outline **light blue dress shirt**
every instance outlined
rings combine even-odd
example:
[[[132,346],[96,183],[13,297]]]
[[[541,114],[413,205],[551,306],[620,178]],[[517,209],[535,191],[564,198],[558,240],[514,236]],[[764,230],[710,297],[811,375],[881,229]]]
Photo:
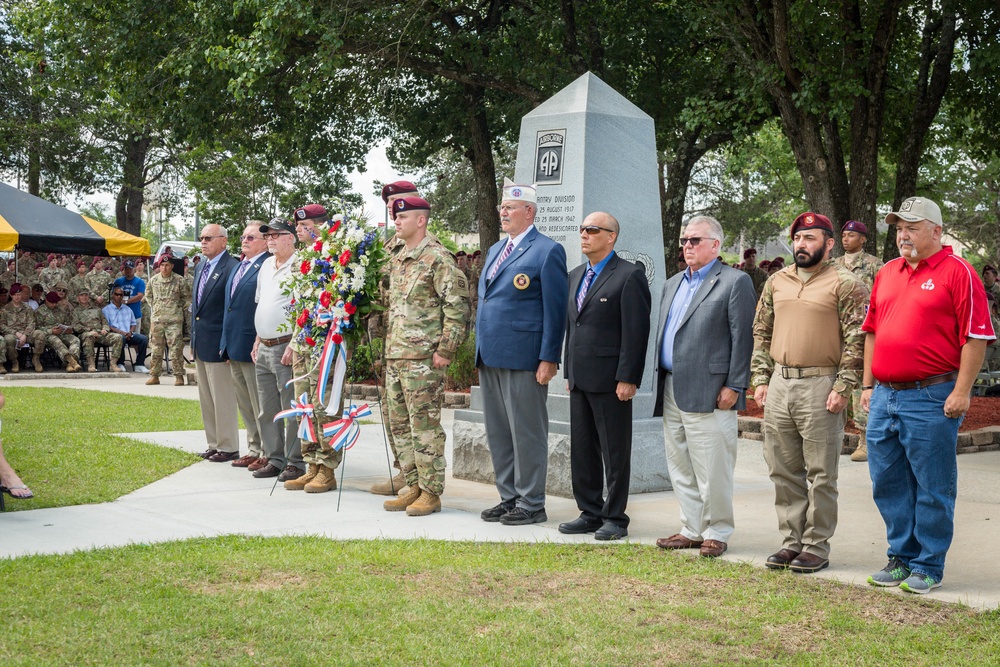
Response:
[[[719,260],[715,260],[698,270],[693,272],[688,268],[684,273],[683,277],[671,303],[664,332],[659,363],[661,367],[671,372],[673,371],[673,346],[675,337],[680,324],[694,296],[708,274]]]

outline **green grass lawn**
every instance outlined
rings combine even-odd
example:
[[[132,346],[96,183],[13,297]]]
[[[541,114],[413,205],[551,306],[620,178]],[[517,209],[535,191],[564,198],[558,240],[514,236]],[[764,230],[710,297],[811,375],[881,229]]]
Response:
[[[193,454],[113,435],[117,433],[203,429],[199,407],[196,401],[70,389],[18,387],[2,387],[7,402],[1,414],[3,445],[7,459],[36,496],[29,500],[6,499],[7,511],[12,511],[102,502],[112,500],[168,475],[200,459]]]
[[[639,545],[484,544],[420,541],[336,542],[320,538],[267,538],[228,537],[0,561],[0,664],[5,665],[485,665],[589,664],[622,665],[866,665],[887,666],[996,665],[1000,655],[999,612],[978,613],[963,607],[721,561],[694,558]]]

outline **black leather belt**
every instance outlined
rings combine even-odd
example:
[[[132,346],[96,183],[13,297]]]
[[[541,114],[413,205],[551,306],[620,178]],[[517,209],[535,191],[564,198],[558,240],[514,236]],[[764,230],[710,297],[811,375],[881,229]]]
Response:
[[[878,384],[889,387],[895,390],[908,390],[931,386],[957,380],[959,374],[957,370],[952,372],[929,377],[925,379],[911,382],[883,382],[879,381]]]
[[[263,346],[271,347],[285,343],[287,343],[292,339],[292,335],[290,334],[274,339],[261,339],[260,342]]]

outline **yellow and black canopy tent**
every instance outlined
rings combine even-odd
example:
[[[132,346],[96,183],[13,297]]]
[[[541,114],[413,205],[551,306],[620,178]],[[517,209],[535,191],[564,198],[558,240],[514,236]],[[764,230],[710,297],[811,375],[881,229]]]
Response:
[[[17,248],[35,251],[109,256],[149,256],[150,248],[147,240],[134,236],[0,182],[0,251],[9,251]]]

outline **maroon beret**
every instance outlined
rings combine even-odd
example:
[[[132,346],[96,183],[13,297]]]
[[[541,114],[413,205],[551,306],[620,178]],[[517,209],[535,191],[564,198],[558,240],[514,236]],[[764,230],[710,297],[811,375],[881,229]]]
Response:
[[[295,210],[293,216],[296,221],[300,220],[326,218],[327,210],[322,206],[318,204],[308,204]]]
[[[832,235],[833,231],[833,227],[831,221],[825,216],[821,214],[810,212],[806,212],[801,214],[796,218],[791,227],[790,236],[793,237],[800,229],[824,229]]]
[[[60,299],[59,294],[54,291],[49,291],[45,296],[45,301],[52,303],[58,303]]]
[[[866,225],[860,221],[850,220],[842,226],[842,232],[852,231],[868,236],[868,230]]]
[[[744,251],[743,255],[743,259],[746,260],[751,254],[756,256],[757,252],[755,248],[748,248]]]
[[[763,260],[759,263],[758,268],[765,269],[769,268],[771,266],[771,262],[768,260]]]
[[[393,202],[392,209],[393,220],[399,212],[406,210],[425,210],[429,211],[431,208],[430,204],[423,198],[415,196],[411,196],[398,199]]]
[[[387,204],[389,196],[405,193],[417,193],[418,191],[417,187],[411,182],[402,180],[387,184],[382,188],[381,197]]]
[[[9,293],[13,295],[14,294],[21,292],[23,288],[21,284],[17,283],[13,283],[9,289]]]
[[[985,265],[982,270],[982,274],[986,275],[985,274],[985,273],[990,272],[994,273],[994,275],[998,275],[998,272],[996,268],[991,265]]]

